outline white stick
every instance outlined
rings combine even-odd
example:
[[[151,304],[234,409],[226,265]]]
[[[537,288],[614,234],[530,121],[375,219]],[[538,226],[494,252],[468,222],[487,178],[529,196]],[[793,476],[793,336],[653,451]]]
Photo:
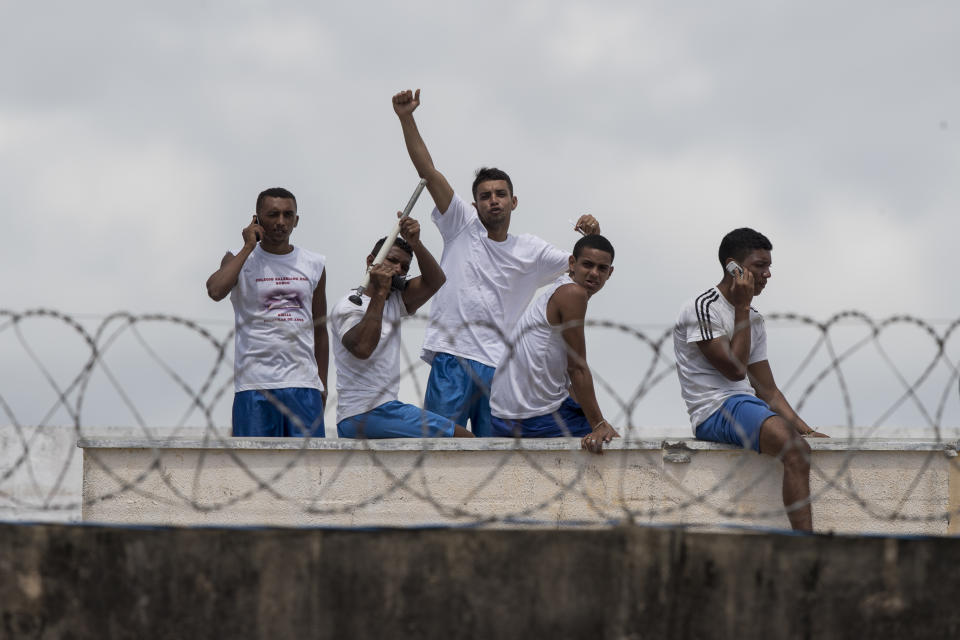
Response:
[[[375,265],[382,263],[393,246],[401,227],[400,223],[404,218],[408,217],[426,184],[426,179],[421,179],[410,198],[405,208],[400,216],[375,257],[373,263]],[[369,284],[370,277],[368,269],[360,286],[356,289],[356,293],[348,298],[355,304],[360,305],[362,301],[361,296]]]

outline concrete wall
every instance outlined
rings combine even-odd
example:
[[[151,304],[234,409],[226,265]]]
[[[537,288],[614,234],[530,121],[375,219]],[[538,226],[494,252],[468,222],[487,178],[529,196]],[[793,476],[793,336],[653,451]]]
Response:
[[[358,441],[228,439],[218,442],[187,440],[156,442],[84,439],[84,520],[121,523],[231,525],[419,526],[437,524],[525,524],[555,526],[578,522],[599,525],[631,518],[637,523],[732,524],[789,528],[781,500],[781,465],[772,458],[705,442],[618,441],[601,457],[578,450],[576,438],[518,442],[511,439]],[[955,514],[960,507],[960,479],[955,448],[934,441],[884,440],[853,442],[813,439],[813,512],[817,531],[943,534],[960,532]]]
[[[631,527],[587,531],[501,530],[386,530],[382,531],[195,529],[156,530],[54,525],[0,525],[0,638],[220,639],[225,638],[617,638],[736,638],[740,640],[792,638],[898,638],[960,638],[959,580],[960,541],[949,538],[888,538],[698,533],[674,529]]]

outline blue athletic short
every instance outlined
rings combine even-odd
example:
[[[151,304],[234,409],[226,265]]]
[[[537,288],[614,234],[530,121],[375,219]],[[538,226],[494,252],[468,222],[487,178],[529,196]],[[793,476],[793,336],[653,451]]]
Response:
[[[452,437],[454,433],[455,423],[445,418],[412,405],[396,401],[389,401],[365,413],[346,418],[337,424],[338,435],[343,438],[366,438],[370,439],[412,437]]]
[[[284,388],[268,390],[249,390],[236,393],[233,404],[232,415],[232,435],[238,437],[325,437],[323,416],[324,408],[321,391],[311,388]]]
[[[448,418],[456,424],[466,426],[469,419],[471,425],[471,429],[475,436],[482,437],[491,435],[489,398],[489,391],[495,368],[480,363],[475,361],[444,353],[437,353],[434,358],[425,394],[424,408],[431,412]]]
[[[773,412],[765,402],[752,395],[741,394],[727,398],[721,407],[696,428],[696,438],[714,442],[734,444],[746,449],[760,450],[760,429],[765,420],[777,414]]]
[[[587,420],[580,405],[568,396],[557,410],[549,414],[523,419],[515,419],[492,417],[492,436],[501,437],[520,437],[543,438],[576,436],[580,437],[586,435],[592,431],[591,426]]]

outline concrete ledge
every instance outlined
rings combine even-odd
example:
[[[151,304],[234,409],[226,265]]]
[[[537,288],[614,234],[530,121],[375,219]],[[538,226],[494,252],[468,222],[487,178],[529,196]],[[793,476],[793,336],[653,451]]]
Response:
[[[77,446],[84,449],[197,449],[272,450],[305,450],[442,451],[507,451],[511,450],[548,451],[579,450],[579,438],[405,438],[370,440],[312,438],[242,438],[211,436],[210,438],[182,437],[155,439],[136,438],[84,437],[78,439]],[[892,438],[849,439],[841,438],[813,438],[806,440],[815,451],[945,451],[949,455],[956,455],[960,442],[928,439]],[[657,439],[653,438],[638,439],[620,438],[608,444],[606,450],[655,450],[679,448],[701,451],[739,451],[738,447],[688,438]]]
[[[188,438],[163,440],[84,438],[79,443],[83,450],[83,520],[147,524],[214,525],[428,526],[437,524],[511,526],[519,522],[541,526],[602,525],[620,521],[693,525],[748,525],[788,528],[781,498],[782,467],[775,459],[727,446],[687,439],[617,440],[602,457],[582,452],[577,439],[425,439],[364,441],[325,439]],[[812,449],[812,500],[816,529],[836,532],[957,534],[960,477],[955,443],[908,439],[835,440],[809,439]]]

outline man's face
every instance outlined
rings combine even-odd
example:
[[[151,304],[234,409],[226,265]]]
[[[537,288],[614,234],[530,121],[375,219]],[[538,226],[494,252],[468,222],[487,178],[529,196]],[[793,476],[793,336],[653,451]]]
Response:
[[[412,256],[401,248],[393,246],[384,259],[384,264],[394,269],[394,274],[398,274],[406,276],[410,268],[412,260]],[[368,267],[372,265],[375,258],[373,255],[368,255],[367,260]]]
[[[272,243],[281,244],[287,243],[293,229],[297,226],[299,218],[296,212],[296,205],[294,200],[289,198],[264,197],[257,212],[259,223],[264,229],[265,235]]]
[[[475,207],[476,207],[480,221],[489,230],[509,226],[511,212],[517,205],[517,198],[512,195],[508,183],[504,180],[492,180],[479,183],[477,189]]]
[[[754,295],[759,295],[762,291],[771,275],[770,269],[772,264],[771,251],[763,249],[756,249],[746,256],[741,264],[743,268],[750,271],[754,278]]]
[[[570,275],[572,280],[587,289],[589,295],[593,295],[603,287],[613,271],[612,260],[610,253],[594,248],[583,248],[579,257],[570,256],[569,261]]]

